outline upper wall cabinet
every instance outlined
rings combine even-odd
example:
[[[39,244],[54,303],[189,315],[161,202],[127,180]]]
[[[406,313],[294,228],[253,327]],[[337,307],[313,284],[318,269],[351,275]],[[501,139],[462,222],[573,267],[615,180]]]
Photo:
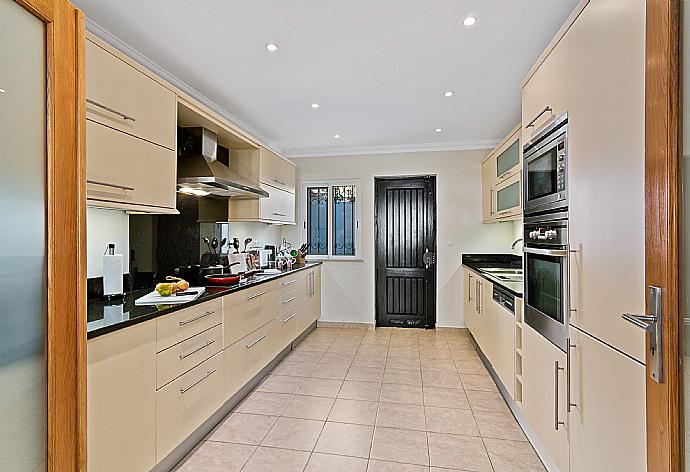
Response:
[[[281,224],[295,224],[295,193],[296,171],[293,163],[262,147],[257,150],[239,152],[233,154],[234,162],[230,165],[251,180],[256,180],[257,173],[261,189],[269,193],[269,197],[257,199],[249,199],[231,198],[229,205],[229,221],[248,221]]]
[[[176,138],[177,102],[175,93],[139,70],[92,41],[86,40],[86,79],[87,113],[86,145],[87,153],[87,201],[88,205],[154,213],[176,213]]]
[[[522,213],[522,190],[521,169],[522,165],[521,132],[521,127],[519,124],[482,163],[482,218],[484,223],[488,223],[513,219],[521,217]]]

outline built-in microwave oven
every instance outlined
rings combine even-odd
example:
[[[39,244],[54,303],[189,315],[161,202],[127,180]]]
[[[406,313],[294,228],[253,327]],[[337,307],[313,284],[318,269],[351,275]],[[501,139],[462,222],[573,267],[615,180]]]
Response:
[[[527,143],[523,147],[523,183],[524,214],[567,209],[568,205],[568,192],[567,173],[568,161],[567,138],[568,118],[566,113],[554,120]]]

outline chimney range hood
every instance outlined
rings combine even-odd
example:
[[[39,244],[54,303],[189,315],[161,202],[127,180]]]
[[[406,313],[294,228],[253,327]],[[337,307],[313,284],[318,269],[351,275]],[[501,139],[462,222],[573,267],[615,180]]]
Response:
[[[270,196],[267,192],[233,172],[229,166],[229,153],[227,149],[218,146],[216,133],[203,127],[183,128],[182,150],[177,162],[178,186],[181,192],[199,195],[211,195],[223,197],[261,198]]]

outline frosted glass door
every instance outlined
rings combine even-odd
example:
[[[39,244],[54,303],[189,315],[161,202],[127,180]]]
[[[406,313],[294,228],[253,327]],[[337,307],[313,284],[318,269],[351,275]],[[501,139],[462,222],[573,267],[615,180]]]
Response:
[[[46,113],[45,24],[13,0],[0,0],[0,469],[4,472],[37,471],[45,469],[46,434],[46,343],[47,321],[46,292]]]

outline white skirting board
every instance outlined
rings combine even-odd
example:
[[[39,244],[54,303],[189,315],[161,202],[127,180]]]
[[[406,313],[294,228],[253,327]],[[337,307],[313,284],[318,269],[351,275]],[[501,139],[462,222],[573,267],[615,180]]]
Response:
[[[522,428],[527,438],[534,448],[537,454],[548,472],[560,472],[556,465],[539,439],[536,433],[533,431],[521,410],[510,396],[505,387],[499,379],[490,363],[478,346],[476,348],[480,358],[498,387],[499,390],[514,416]]]

